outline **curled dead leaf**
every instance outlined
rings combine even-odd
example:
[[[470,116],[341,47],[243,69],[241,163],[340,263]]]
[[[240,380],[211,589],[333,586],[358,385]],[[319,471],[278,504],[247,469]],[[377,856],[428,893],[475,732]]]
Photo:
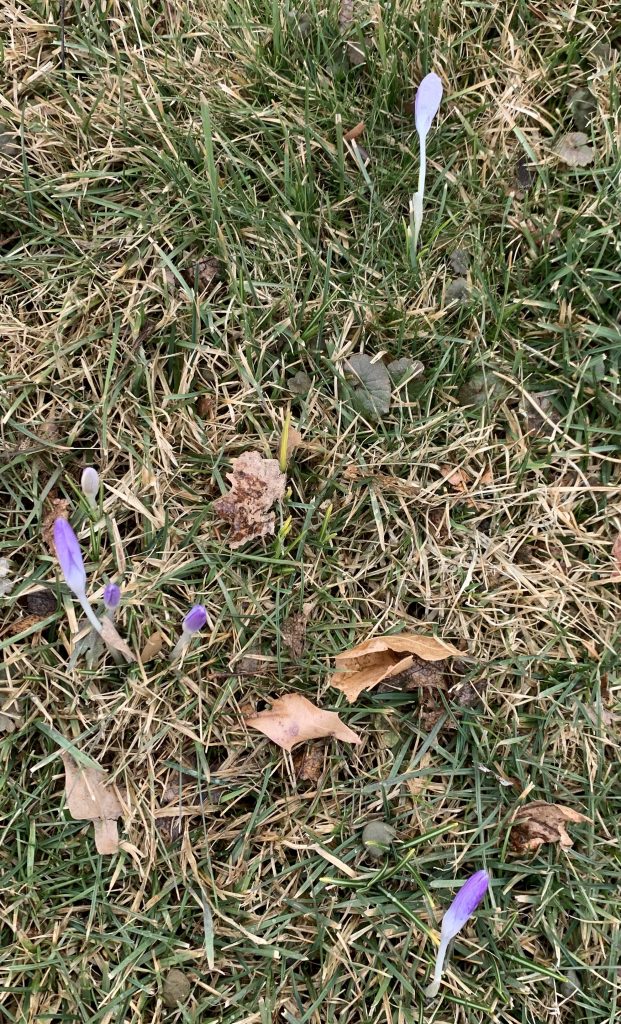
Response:
[[[416,658],[431,662],[441,661],[450,657],[460,657],[461,653],[452,645],[433,636],[423,636],[415,634],[403,634],[371,638],[350,650],[336,656],[336,671],[331,678],[331,685],[343,692],[350,703],[356,700],[362,691],[373,688],[382,682],[407,671],[413,667]]]
[[[318,739],[330,736],[348,743],[361,743],[361,738],[344,724],[337,713],[323,710],[301,695],[292,693],[275,700],[270,710],[263,711],[247,718],[246,723],[249,727],[258,730],[282,748],[290,751],[294,746],[312,739]]]
[[[106,615],[101,621],[101,631],[100,635],[105,644],[114,651],[118,651],[128,663],[136,661],[136,659],[133,653],[124,639],[120,636],[112,622]]]
[[[520,808],[513,819],[511,842],[515,850],[520,853],[537,850],[544,843],[558,843],[562,849],[566,850],[572,847],[573,842],[566,829],[567,823],[590,822],[589,818],[567,806],[552,804],[542,801],[533,801]]]
[[[103,770],[80,766],[68,752],[63,751],[62,758],[65,768],[65,782],[67,805],[71,816],[76,820],[88,820],[94,823],[96,849],[100,854],[105,855],[117,852],[119,844],[117,820],[124,812],[116,790],[109,785],[106,774]]]
[[[275,514],[271,509],[274,503],[284,497],[286,477],[281,471],[277,460],[263,458],[258,452],[247,452],[232,460],[232,472],[227,475],[231,485],[230,492],[216,500],[213,505],[214,509],[231,527],[229,538],[229,544],[232,549],[238,548],[249,541],[273,534],[275,527]]]
[[[365,121],[360,121],[351,129],[345,133],[343,137],[345,141],[350,141],[358,139],[363,133],[365,129]]]
[[[140,661],[144,664],[154,659],[161,652],[163,644],[164,638],[163,634],[159,631],[156,631],[148,637],[140,654]]]

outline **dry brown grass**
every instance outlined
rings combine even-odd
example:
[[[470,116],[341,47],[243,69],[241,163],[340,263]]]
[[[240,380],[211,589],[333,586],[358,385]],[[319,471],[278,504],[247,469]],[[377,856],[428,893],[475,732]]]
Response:
[[[111,4],[67,9],[67,71],[61,73],[55,5],[7,5],[0,129],[16,140],[0,151],[0,336],[0,555],[9,556],[16,584],[10,599],[1,599],[2,698],[19,708],[18,730],[2,735],[3,1008],[8,1020],[151,1021],[170,1019],[158,994],[171,965],[189,972],[194,989],[178,1020],[408,1023],[419,1019],[436,926],[457,878],[485,864],[495,880],[488,907],[458,947],[437,1020],[529,1022],[539,1019],[613,1020],[618,939],[618,684],[615,673],[621,602],[610,551],[621,526],[618,394],[618,98],[614,69],[594,52],[611,12],[581,5],[558,15],[539,3],[525,11],[452,5],[427,14],[415,4],[368,10],[372,44],[367,68],[344,71],[332,63],[337,9],[309,6],[309,35],[283,16],[275,34],[270,4]],[[245,729],[244,714],[291,688],[333,709],[339,702],[326,683],[334,654],[372,634],[400,630],[431,630],[461,646],[466,677],[488,684],[482,709],[467,712],[449,700],[431,730],[412,695],[376,694],[339,713],[366,738],[360,750],[325,745],[323,774],[316,784],[299,781],[292,758]],[[137,652],[157,630],[169,651],[189,603],[202,600],[211,622],[179,668],[160,658],[127,669],[67,667],[79,620],[40,534],[53,500],[70,501],[96,596],[109,578],[125,581],[120,628]],[[288,413],[304,438],[289,462],[287,492],[274,540],[231,552],[212,503],[225,489],[230,460],[249,450],[276,457]],[[58,733],[103,765],[130,793],[121,855],[102,863],[83,827],[64,814]],[[420,279],[411,278],[401,228],[417,161],[406,101],[423,64],[436,67],[451,88],[431,153]],[[397,391],[385,422],[368,424],[353,408],[342,375],[347,357],[358,351],[423,359],[425,378]],[[510,855],[510,818],[524,795],[571,805],[590,816],[569,855],[547,847],[530,861]],[[555,136],[570,125],[565,94],[586,81],[595,98],[596,170],[560,173],[550,156]],[[397,847],[380,869],[364,860],[358,833],[369,817],[387,817],[398,829]],[[461,309],[443,307],[451,251],[469,249],[471,301]],[[349,156],[340,164],[337,114],[344,129],[364,119],[372,192]],[[60,599],[55,613],[11,636],[27,597],[45,585]],[[91,522],[79,496],[79,472],[93,462],[104,480],[101,512]],[[281,639],[286,618],[312,605],[303,655],[291,658]],[[530,150],[538,158],[531,190],[516,188],[515,161]],[[288,381],[300,368],[312,377],[307,395],[292,396]],[[218,258],[222,275],[207,282],[195,268],[204,257]],[[446,465],[465,473],[465,493],[446,480]],[[582,989],[571,998],[560,987],[571,968]]]

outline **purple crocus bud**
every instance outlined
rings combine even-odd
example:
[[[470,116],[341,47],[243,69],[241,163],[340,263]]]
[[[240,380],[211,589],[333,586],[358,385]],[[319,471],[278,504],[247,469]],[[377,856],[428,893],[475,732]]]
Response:
[[[183,629],[185,633],[194,634],[203,628],[207,621],[207,612],[205,607],[200,604],[195,604],[186,615],[183,621]]]
[[[421,81],[416,94],[414,104],[415,122],[416,130],[421,137],[425,137],[438,110],[443,94],[443,88],[441,80],[435,72],[431,72]]]
[[[96,510],[96,502],[99,490],[100,482],[98,471],[93,467],[86,467],[83,471],[81,477],[81,487],[90,507]]]
[[[76,597],[80,598],[85,594],[86,582],[86,575],[79,542],[75,533],[69,522],[64,518],[57,518],[54,523],[53,532],[54,544],[57,556],[65,581]]]
[[[482,870],[475,873],[463,884],[443,918],[441,930],[440,943],[437,954],[433,980],[424,993],[429,999],[436,996],[440,987],[444,963],[449,943],[456,936],[479,905],[488,890],[489,878],[487,871]]]
[[[114,610],[119,606],[121,599],[121,591],[118,585],[114,583],[110,583],[105,586],[103,598],[106,610]]]
[[[170,661],[175,661],[181,657],[188,646],[193,635],[204,627],[207,621],[207,612],[205,607],[201,604],[197,604],[192,606],[184,618],[182,626],[182,633],[170,656]]]

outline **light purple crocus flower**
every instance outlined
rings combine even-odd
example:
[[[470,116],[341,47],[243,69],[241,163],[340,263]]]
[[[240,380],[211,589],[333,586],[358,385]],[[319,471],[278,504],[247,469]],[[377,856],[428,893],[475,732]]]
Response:
[[[182,627],[182,634],[170,656],[170,660],[174,661],[181,657],[188,645],[193,635],[204,627],[207,622],[207,612],[205,607],[199,603],[190,608],[183,620]]]
[[[435,72],[431,72],[421,81],[416,94],[414,104],[415,125],[419,138],[419,171],[418,190],[412,197],[410,204],[410,237],[412,266],[416,264],[416,253],[423,214],[423,202],[425,186],[426,168],[426,138],[433,120],[438,110],[443,94],[443,88],[441,80]]]
[[[440,943],[437,953],[433,982],[426,988],[425,994],[429,999],[437,995],[440,988],[444,963],[449,943],[456,936],[479,905],[488,890],[489,878],[487,871],[482,870],[475,873],[463,884],[443,918],[441,928]]]
[[[119,605],[121,600],[121,591],[118,585],[114,583],[108,583],[104,589],[103,599],[106,611],[115,611]]]
[[[63,518],[57,518],[54,523],[53,532],[54,546],[63,575],[67,584],[78,600],[94,629],[99,633],[101,632],[101,624],[94,612],[86,596],[86,574],[79,542],[75,533],[69,522]]]

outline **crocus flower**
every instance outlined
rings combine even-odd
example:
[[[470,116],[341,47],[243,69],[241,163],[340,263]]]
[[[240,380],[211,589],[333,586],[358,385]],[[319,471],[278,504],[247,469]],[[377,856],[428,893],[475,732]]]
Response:
[[[181,636],[172,652],[169,660],[174,661],[181,657],[189,644],[193,635],[204,627],[207,621],[207,613],[206,609],[203,605],[195,604],[189,611],[183,619]]]
[[[54,545],[60,566],[66,582],[70,589],[77,598],[94,629],[99,633],[101,632],[101,624],[94,612],[86,596],[86,575],[79,542],[69,522],[63,518],[57,518],[54,523],[53,532]]]
[[[443,88],[441,79],[432,71],[422,80],[417,91],[414,103],[415,124],[419,139],[419,150],[420,154],[418,190],[412,197],[410,204],[410,220],[411,256],[413,265],[415,264],[418,241],[423,215],[423,202],[425,186],[426,166],[426,138],[442,98]]]
[[[92,467],[86,467],[83,471],[81,477],[81,485],[82,491],[86,498],[89,505],[92,510],[96,510],[97,506],[97,499],[100,483],[99,475],[96,469]]]
[[[103,599],[106,610],[114,612],[120,604],[121,598],[121,591],[118,585],[114,583],[108,583],[104,589]]]
[[[482,870],[475,873],[463,884],[443,918],[441,927],[440,944],[438,948],[433,980],[424,993],[429,999],[437,995],[440,988],[444,963],[449,943],[459,932],[481,902],[487,891],[489,883],[489,877],[486,871]]]

